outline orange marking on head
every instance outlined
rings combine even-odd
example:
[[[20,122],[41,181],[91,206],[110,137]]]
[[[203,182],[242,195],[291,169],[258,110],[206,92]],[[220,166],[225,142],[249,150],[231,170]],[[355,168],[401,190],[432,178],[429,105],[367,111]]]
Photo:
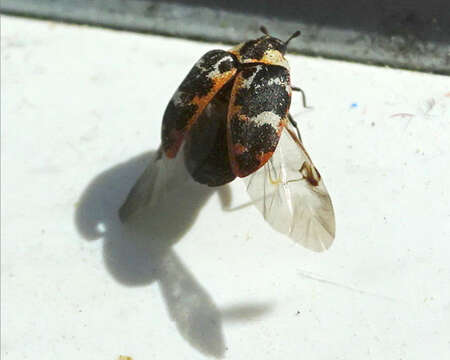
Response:
[[[236,57],[240,63],[259,63],[271,65],[276,65],[283,66],[289,68],[288,62],[285,58],[282,53],[277,50],[272,49],[268,49],[264,54],[262,58],[258,59],[245,58],[245,59],[242,58],[240,52],[240,47],[238,48],[232,48],[229,52],[236,56]]]

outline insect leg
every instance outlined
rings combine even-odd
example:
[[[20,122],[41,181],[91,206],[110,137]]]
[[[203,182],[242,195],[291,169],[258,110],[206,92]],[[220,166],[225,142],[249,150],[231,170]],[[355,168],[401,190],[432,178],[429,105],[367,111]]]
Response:
[[[312,108],[309,106],[307,106],[306,102],[306,98],[305,93],[301,88],[297,87],[292,87],[290,88],[294,91],[297,91],[301,93],[302,97],[302,101],[304,109],[305,108]]]
[[[288,114],[288,118],[293,127],[296,129],[297,135],[300,141],[302,142],[302,140],[299,129],[298,124],[293,118],[291,114]]]

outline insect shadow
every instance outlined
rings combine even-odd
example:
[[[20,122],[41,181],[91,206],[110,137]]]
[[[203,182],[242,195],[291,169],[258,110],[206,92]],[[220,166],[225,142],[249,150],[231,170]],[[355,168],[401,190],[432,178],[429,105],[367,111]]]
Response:
[[[185,189],[181,188],[173,193],[157,210],[150,213],[145,210],[139,218],[124,225],[120,221],[117,212],[132,185],[156,155],[156,152],[148,152],[115,166],[95,177],[82,194],[75,216],[75,222],[78,230],[84,239],[91,241],[102,238],[104,243],[103,251],[104,263],[113,278],[123,285],[129,287],[146,286],[156,282],[159,286],[171,318],[176,323],[179,333],[195,348],[208,356],[223,357],[226,349],[222,326],[222,319],[233,321],[247,321],[260,316],[270,310],[270,305],[245,303],[220,310],[212,298],[186,267],[171,247],[190,229],[203,205],[217,191],[224,209],[228,207],[231,201],[231,192],[229,186],[214,188],[199,185]]]

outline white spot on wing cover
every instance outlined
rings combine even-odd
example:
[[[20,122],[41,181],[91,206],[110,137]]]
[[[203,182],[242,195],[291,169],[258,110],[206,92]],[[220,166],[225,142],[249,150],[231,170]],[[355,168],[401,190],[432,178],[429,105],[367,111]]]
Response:
[[[272,112],[268,111],[265,111],[254,117],[253,116],[250,120],[256,124],[256,125],[261,126],[265,124],[269,124],[270,125],[277,130],[280,124],[281,118],[280,116]]]

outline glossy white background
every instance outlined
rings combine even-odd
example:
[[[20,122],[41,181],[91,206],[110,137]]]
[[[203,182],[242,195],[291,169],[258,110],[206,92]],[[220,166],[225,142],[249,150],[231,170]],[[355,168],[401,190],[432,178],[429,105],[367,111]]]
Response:
[[[305,90],[313,110],[302,110],[299,98],[294,98],[292,112],[301,125],[303,139],[333,198],[337,220],[337,238],[329,251],[319,254],[309,252],[271,229],[252,206],[229,212],[221,206],[229,201],[232,207],[249,201],[239,180],[219,192],[199,186],[179,193],[179,198],[139,228],[124,228],[115,214],[129,189],[158,146],[162,114],[171,95],[197,58],[210,49],[227,46],[7,17],[1,17],[2,216],[2,349],[2,358],[10,360],[29,359],[110,360],[126,354],[136,359],[202,359],[212,356],[236,359],[403,359],[448,358],[450,345],[450,190],[450,83],[448,77],[289,55],[293,83]]]

